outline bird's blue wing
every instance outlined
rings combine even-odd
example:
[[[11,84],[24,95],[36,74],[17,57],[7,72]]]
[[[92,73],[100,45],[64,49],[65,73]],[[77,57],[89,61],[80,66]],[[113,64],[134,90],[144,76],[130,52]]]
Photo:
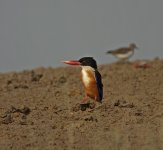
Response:
[[[96,85],[97,85],[99,96],[99,101],[101,102],[103,98],[103,85],[101,79],[101,75],[96,69],[95,71]]]

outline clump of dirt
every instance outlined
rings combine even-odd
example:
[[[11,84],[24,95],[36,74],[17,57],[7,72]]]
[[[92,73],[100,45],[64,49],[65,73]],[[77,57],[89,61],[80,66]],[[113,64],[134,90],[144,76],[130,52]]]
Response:
[[[27,70],[20,72],[15,72],[0,74],[0,131],[0,145],[1,149],[14,149],[12,150],[22,149],[26,150],[33,149],[66,149],[89,150],[122,149],[120,150],[135,149],[144,150],[163,149],[163,61],[159,59],[155,59],[153,60],[140,60],[129,63],[115,63],[107,65],[100,65],[99,70],[102,76],[104,88],[104,98],[102,104],[97,103],[95,108],[90,110],[90,104],[84,105],[80,105],[84,95],[84,90],[80,78],[80,68],[75,67],[57,68],[43,68],[43,67],[31,70]]]
[[[11,106],[11,109],[5,112],[5,113],[0,117],[4,119],[0,122],[3,124],[8,124],[13,122],[15,120],[12,118],[17,117],[19,117],[17,116],[21,117],[21,119],[25,120],[27,115],[29,114],[31,110],[29,110],[31,109],[25,106],[22,108],[16,108],[13,106]],[[22,113],[20,114],[23,114],[21,116],[19,115],[18,114]],[[20,123],[23,124],[22,120]],[[14,114],[16,114],[17,113],[17,115],[13,115]]]

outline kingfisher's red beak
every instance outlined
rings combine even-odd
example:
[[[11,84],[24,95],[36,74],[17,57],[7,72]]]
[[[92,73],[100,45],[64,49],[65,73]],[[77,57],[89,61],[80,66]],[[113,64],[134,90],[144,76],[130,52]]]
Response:
[[[67,61],[63,61],[63,63],[71,65],[81,65],[81,63],[79,61],[75,60],[69,60]]]

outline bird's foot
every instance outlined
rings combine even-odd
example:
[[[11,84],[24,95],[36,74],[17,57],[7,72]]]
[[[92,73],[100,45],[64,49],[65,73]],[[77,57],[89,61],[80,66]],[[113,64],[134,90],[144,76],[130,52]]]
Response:
[[[90,103],[80,103],[80,108],[83,112],[84,111],[88,108],[89,108]]]
[[[96,103],[90,103],[89,106],[90,109],[94,109],[96,105]]]

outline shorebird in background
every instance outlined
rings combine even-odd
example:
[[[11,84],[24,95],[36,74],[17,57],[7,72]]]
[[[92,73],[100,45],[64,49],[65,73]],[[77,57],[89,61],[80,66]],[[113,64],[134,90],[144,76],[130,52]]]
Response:
[[[137,44],[132,43],[131,44],[130,43],[128,47],[122,47],[114,50],[110,50],[105,53],[110,54],[111,54],[119,59],[119,60],[124,61],[128,60],[134,53],[134,50],[139,48],[135,45]]]
[[[98,72],[97,67],[96,61],[91,57],[84,57],[78,60],[74,60],[64,61],[65,64],[74,65],[80,65],[82,67],[81,74],[81,78],[84,86],[85,92],[85,97],[82,102],[81,105],[89,103],[88,102],[88,97],[89,97],[95,100],[94,101],[92,108],[94,108],[97,101],[101,103],[103,98],[103,86],[101,78],[101,74]]]

